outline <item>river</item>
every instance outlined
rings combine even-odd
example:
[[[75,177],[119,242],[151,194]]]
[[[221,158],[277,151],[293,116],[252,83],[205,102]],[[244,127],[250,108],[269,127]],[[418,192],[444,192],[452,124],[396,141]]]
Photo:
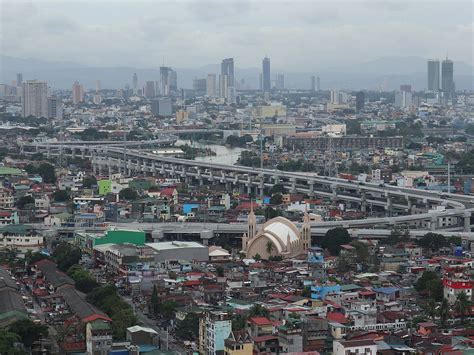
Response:
[[[177,146],[187,144],[196,148],[209,148],[217,154],[215,156],[211,156],[195,157],[195,161],[210,162],[221,164],[234,165],[237,161],[241,152],[245,149],[241,148],[231,148],[226,146],[214,144],[210,144],[195,142],[192,145],[190,140],[178,140],[175,145]]]

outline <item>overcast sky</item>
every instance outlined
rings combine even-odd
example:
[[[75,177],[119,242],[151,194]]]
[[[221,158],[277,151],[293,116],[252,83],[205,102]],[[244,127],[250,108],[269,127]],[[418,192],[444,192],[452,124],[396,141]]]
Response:
[[[225,57],[234,57],[237,67],[258,67],[266,54],[271,57],[273,67],[289,70],[312,70],[361,62],[387,56],[412,56],[443,58],[447,53],[455,60],[473,64],[473,0],[410,0],[383,0],[267,1],[225,1],[142,1],[98,0],[77,2],[73,0],[51,1],[0,0],[1,31],[0,36],[1,52],[6,55],[24,58],[30,57],[51,60],[69,61],[95,66],[122,66],[155,67],[164,62],[175,67],[194,67],[218,62]]]

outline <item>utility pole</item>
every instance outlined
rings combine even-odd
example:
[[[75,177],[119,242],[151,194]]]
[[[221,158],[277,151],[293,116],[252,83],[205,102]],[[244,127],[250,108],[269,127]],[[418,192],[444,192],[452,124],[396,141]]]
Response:
[[[448,176],[448,193],[452,192],[451,191],[450,186],[451,188],[451,180],[450,165],[450,160],[448,160],[448,172],[447,170]]]
[[[326,156],[324,170],[324,175],[327,176],[332,177],[336,177],[338,173],[337,170],[336,158],[335,154],[333,138],[329,136],[328,140],[326,152]]]
[[[264,139],[261,128],[260,129],[260,168],[263,169],[263,139]]]

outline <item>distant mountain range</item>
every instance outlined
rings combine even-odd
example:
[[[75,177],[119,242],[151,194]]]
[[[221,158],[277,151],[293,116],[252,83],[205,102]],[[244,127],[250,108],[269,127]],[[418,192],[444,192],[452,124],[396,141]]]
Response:
[[[325,68],[313,73],[305,72],[298,72],[290,69],[272,68],[272,76],[282,72],[285,76],[285,87],[291,89],[310,89],[310,76],[320,76],[321,89],[372,89],[395,90],[402,84],[411,84],[415,90],[423,90],[426,86],[427,79],[426,68],[426,59],[419,57],[385,57],[362,63],[355,63],[345,66],[333,68]],[[22,72],[24,80],[35,79],[47,81],[52,88],[59,89],[70,89],[74,81],[78,81],[88,88],[95,88],[95,80],[100,80],[103,88],[122,88],[127,84],[131,84],[133,72],[137,74],[141,86],[146,80],[159,80],[159,69],[123,67],[92,67],[70,62],[58,62],[48,61],[31,58],[25,59],[0,55],[0,83],[9,83],[16,78],[16,73]],[[192,88],[192,79],[197,78],[205,78],[208,73],[219,74],[220,64],[212,64],[195,68],[174,68],[178,74],[178,87]],[[454,61],[454,77],[457,90],[474,90],[474,67],[468,64]],[[258,88],[261,68],[241,68],[236,65],[235,72],[236,79],[246,88]]]

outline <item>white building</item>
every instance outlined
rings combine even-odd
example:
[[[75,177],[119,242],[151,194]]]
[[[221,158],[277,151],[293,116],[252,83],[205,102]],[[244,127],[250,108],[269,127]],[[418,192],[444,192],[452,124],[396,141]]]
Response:
[[[362,354],[369,355],[376,355],[377,351],[377,344],[372,340],[335,340],[333,343],[333,355],[358,355]]]
[[[23,117],[27,117],[31,116],[36,117],[48,117],[48,109],[47,94],[48,90],[46,82],[42,82],[35,80],[29,80],[22,84],[22,113]]]
[[[232,329],[232,323],[230,315],[225,312],[210,311],[206,313],[204,317],[200,318],[199,337],[200,353],[207,355],[215,355],[219,353],[223,353],[225,348],[225,339],[227,339],[231,333]]]
[[[208,74],[207,79],[206,88],[208,97],[216,97],[216,75],[214,74]]]

